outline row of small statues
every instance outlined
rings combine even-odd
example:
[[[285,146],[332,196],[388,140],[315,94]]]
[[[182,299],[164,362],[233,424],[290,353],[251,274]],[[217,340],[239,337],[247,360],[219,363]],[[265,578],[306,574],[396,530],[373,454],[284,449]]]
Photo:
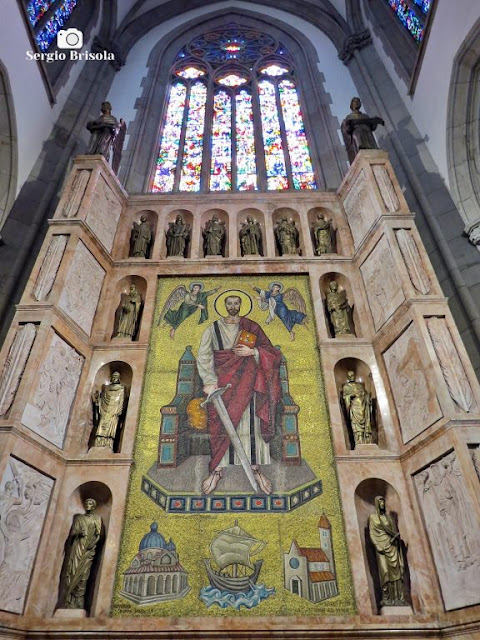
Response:
[[[87,588],[93,563],[97,552],[97,546],[102,534],[103,523],[100,515],[95,514],[97,503],[93,498],[87,498],[84,503],[85,512],[74,516],[67,542],[60,586],[59,608],[85,609]],[[378,495],[375,499],[375,511],[369,515],[368,522],[369,538],[375,550],[381,593],[381,606],[407,606],[404,593],[405,560],[402,540],[394,517],[387,512],[385,498]]]
[[[191,227],[179,213],[174,222],[169,222],[166,233],[167,257],[186,257],[188,245],[191,238]],[[224,222],[215,215],[207,221],[202,231],[203,241],[204,256],[225,256],[226,231]],[[280,255],[300,255],[299,231],[294,220],[290,220],[284,216],[276,223],[274,230],[277,247]],[[263,237],[260,223],[251,216],[247,216],[239,231],[239,237],[242,256],[263,256]],[[149,223],[146,216],[142,215],[139,223],[134,222],[130,242],[130,256],[135,257],[146,258],[150,256],[151,243],[153,238],[153,227]],[[311,228],[312,237],[315,245],[315,255],[321,255],[335,252],[335,232],[331,222],[324,217],[318,215]]]

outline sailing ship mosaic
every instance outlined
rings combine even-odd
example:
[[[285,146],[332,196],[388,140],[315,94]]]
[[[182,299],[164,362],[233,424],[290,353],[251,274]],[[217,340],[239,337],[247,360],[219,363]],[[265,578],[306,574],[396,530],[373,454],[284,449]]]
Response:
[[[351,615],[355,609],[316,338],[308,276],[262,277],[228,277],[189,278],[160,277],[137,435],[112,612],[113,616],[272,615]]]

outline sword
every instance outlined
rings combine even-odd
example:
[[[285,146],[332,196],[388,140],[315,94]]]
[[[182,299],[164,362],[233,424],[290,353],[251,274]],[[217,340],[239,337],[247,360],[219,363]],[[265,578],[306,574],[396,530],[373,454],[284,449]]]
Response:
[[[221,397],[226,390],[232,386],[228,384],[224,387],[216,389],[210,393],[200,406],[204,408],[207,403],[212,402],[232,444],[234,449],[240,460],[242,466],[251,485],[257,494],[260,490],[251,467],[247,456],[243,446],[224,404],[222,397]]]

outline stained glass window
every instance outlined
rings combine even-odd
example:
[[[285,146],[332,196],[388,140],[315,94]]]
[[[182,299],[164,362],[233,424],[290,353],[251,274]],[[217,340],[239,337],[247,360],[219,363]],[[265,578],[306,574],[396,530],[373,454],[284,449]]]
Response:
[[[422,42],[425,29],[426,19],[431,7],[433,0],[386,0],[397,17],[415,41],[419,44]]]
[[[46,52],[50,47],[57,35],[59,30],[65,26],[75,8],[81,0],[63,0],[60,4],[54,0],[29,0],[26,5],[26,10],[29,22],[34,30],[36,43],[42,52]]]
[[[179,52],[172,69],[172,81],[160,136],[156,168],[152,186],[153,192],[190,191],[236,191],[257,190],[316,189],[316,184],[296,80],[293,61],[283,45],[267,34],[233,24],[226,28],[212,31],[195,38]]]

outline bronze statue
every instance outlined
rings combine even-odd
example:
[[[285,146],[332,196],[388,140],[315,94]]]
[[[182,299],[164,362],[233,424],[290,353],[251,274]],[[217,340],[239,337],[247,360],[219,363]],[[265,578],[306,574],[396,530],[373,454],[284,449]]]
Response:
[[[169,227],[166,233],[167,257],[176,256],[185,257],[187,245],[190,239],[190,225],[186,224],[181,215],[177,215],[175,222],[170,222]]]
[[[370,515],[368,521],[369,537],[376,550],[376,557],[382,593],[381,606],[403,606],[407,605],[404,598],[403,585],[403,580],[405,565],[400,535],[393,517],[387,513],[385,498],[378,495],[375,499],[375,512]]]
[[[328,310],[335,337],[339,335],[352,335],[351,322],[352,308],[348,303],[346,291],[341,289],[339,292],[338,283],[333,279],[329,284],[329,291],[326,295],[327,310]]]
[[[299,255],[299,237],[298,230],[295,225],[295,221],[288,221],[287,217],[284,216],[277,224],[274,230],[276,239],[280,250],[280,255]]]
[[[262,234],[259,222],[254,220],[252,216],[247,216],[247,219],[242,224],[239,234],[242,256],[249,255],[262,255]]]
[[[203,231],[204,243],[204,256],[224,256],[224,244],[226,232],[225,231],[225,223],[220,220],[215,214],[210,221],[207,222]]]
[[[318,255],[333,253],[333,235],[334,233],[331,222],[326,220],[325,218],[318,214],[317,218],[312,227],[312,231],[315,242],[315,254]]]
[[[384,126],[384,120],[378,117],[370,117],[366,114],[360,111],[362,105],[359,97],[354,97],[351,101],[350,106],[351,112],[342,122],[341,129],[349,160],[351,164],[360,149],[377,149],[378,147],[373,133],[379,124]]]
[[[125,121],[120,117],[118,126],[116,130],[115,135],[113,142],[112,169],[117,175],[120,164],[122,156],[124,142],[126,134],[127,128]]]
[[[90,131],[91,136],[86,155],[95,155],[99,154],[104,156],[107,161],[109,160],[111,147],[115,137],[118,125],[118,121],[111,113],[112,108],[110,102],[103,102],[101,108],[102,115],[97,119],[87,123],[86,128]]]
[[[120,337],[134,340],[136,334],[139,315],[142,303],[142,299],[140,294],[137,290],[135,284],[131,284],[130,289],[128,294],[122,294],[119,308],[116,315],[116,319],[114,331],[114,337]]]
[[[68,540],[68,545],[64,561],[63,582],[61,589],[60,606],[64,608],[75,609],[84,609],[87,584],[89,578],[97,544],[100,538],[102,525],[102,520],[99,515],[95,515],[96,501],[88,497],[84,502],[85,514],[75,514]]]
[[[347,380],[342,387],[342,398],[346,410],[348,422],[353,434],[355,445],[364,444],[372,444],[372,402],[370,393],[365,389],[365,385],[361,382],[356,380],[356,376],[353,371],[349,371],[347,375]]]
[[[150,245],[152,238],[152,228],[148,222],[146,216],[142,215],[139,223],[134,222],[131,234],[131,244],[132,248],[131,255],[134,257],[147,258]]]
[[[94,443],[93,447],[108,447],[113,450],[115,437],[120,419],[126,406],[126,391],[125,386],[121,383],[119,372],[114,372],[111,376],[110,383],[103,385],[101,392],[96,391],[93,397],[94,409],[94,422],[96,429]]]

